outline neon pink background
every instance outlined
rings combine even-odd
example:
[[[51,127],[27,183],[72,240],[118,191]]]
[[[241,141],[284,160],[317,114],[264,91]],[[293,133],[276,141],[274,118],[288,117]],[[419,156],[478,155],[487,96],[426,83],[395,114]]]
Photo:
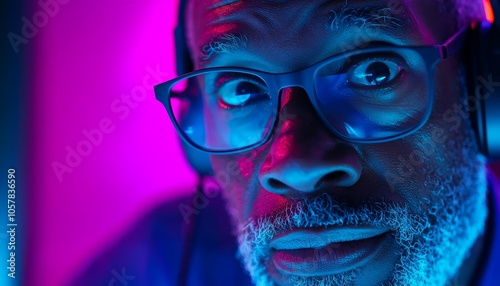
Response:
[[[34,174],[28,208],[29,224],[27,249],[27,285],[63,285],[83,266],[121,234],[142,214],[155,205],[180,194],[172,190],[192,190],[194,175],[182,157],[178,141],[163,105],[155,100],[153,90],[149,89],[144,100],[139,92],[129,107],[120,97],[144,89],[143,79],[148,87],[161,81],[148,75],[148,67],[161,72],[161,80],[165,81],[175,76],[174,54],[172,32],[176,22],[177,1],[165,0],[132,1],[105,0],[99,1],[71,0],[66,4],[60,5],[59,10],[27,45],[35,45],[34,89],[33,140],[35,158],[29,160]],[[95,138],[92,145],[83,132],[98,129],[102,119],[109,122],[111,131]],[[84,152],[80,162],[73,157],[72,167],[66,161],[69,152],[67,148]],[[66,165],[68,172],[61,171],[59,179],[53,168],[54,161]],[[34,4],[34,13],[42,8]],[[32,15],[25,16],[32,20]]]

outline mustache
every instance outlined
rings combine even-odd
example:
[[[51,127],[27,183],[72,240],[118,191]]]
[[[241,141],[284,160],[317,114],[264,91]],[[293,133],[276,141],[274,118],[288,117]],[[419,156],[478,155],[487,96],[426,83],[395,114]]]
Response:
[[[248,235],[252,236],[259,241],[266,241],[271,240],[273,236],[283,231],[298,228],[314,228],[356,225],[368,225],[376,227],[383,227],[395,230],[401,229],[406,224],[411,224],[417,222],[417,224],[423,224],[426,222],[420,220],[418,215],[412,214],[408,205],[402,205],[394,202],[378,201],[365,201],[355,205],[350,205],[344,202],[339,201],[328,194],[324,193],[315,197],[292,201],[283,208],[277,212],[254,219],[250,219],[240,225],[238,235]],[[413,227],[412,225],[408,225],[407,227]]]

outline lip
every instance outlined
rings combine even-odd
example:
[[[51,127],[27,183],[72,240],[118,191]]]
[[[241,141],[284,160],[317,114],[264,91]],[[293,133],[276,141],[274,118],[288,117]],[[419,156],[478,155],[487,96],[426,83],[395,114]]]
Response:
[[[385,228],[378,228],[367,226],[344,226],[342,227],[298,229],[292,230],[279,234],[270,242],[269,246],[271,249],[271,259],[277,270],[285,274],[289,274],[303,276],[313,276],[334,274],[344,272],[353,269],[362,265],[375,256],[389,238],[389,229]]]

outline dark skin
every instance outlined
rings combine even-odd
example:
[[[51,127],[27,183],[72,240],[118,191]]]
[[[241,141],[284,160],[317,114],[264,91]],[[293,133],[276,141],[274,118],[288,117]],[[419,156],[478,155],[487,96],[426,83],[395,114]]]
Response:
[[[407,156],[414,151],[432,147],[434,152],[423,158],[426,165],[445,170],[453,159],[449,155],[450,141],[460,140],[469,135],[467,125],[463,124],[454,132],[450,132],[450,123],[443,120],[443,114],[461,101],[462,91],[458,87],[459,70],[456,58],[440,62],[435,69],[436,98],[431,117],[422,129],[407,137],[389,142],[377,144],[360,144],[344,142],[335,137],[322,123],[302,88],[284,88],[281,93],[279,121],[270,140],[254,150],[234,155],[211,157],[214,172],[235,169],[223,190],[235,222],[275,214],[291,201],[326,193],[352,206],[365,201],[388,201],[407,204],[415,213],[423,213],[427,211],[424,198],[430,198],[431,190],[425,184],[425,176],[412,175],[394,184],[389,175],[396,173],[401,169],[400,155]],[[364,41],[381,41],[396,45],[432,45],[442,43],[456,31],[454,20],[440,15],[434,1],[412,1],[408,4],[391,1],[349,1],[349,7],[372,5],[391,7],[404,22],[399,29],[379,27],[346,27],[341,25],[333,31],[326,25],[331,10],[338,11],[345,1],[324,1],[313,4],[309,1],[282,1],[272,4],[261,1],[242,2],[234,1],[196,0],[195,9],[191,7],[188,14],[189,43],[194,58],[198,58],[198,50],[212,38],[229,33],[244,34],[248,41],[245,48],[215,55],[208,60],[195,61],[196,68],[227,66],[244,67],[275,73],[299,70],[340,52],[350,43],[354,45]],[[393,250],[396,244],[387,244],[374,259],[379,262],[362,267],[364,276],[379,281],[390,272],[397,258]],[[457,283],[466,284],[472,274],[481,247],[479,239],[469,259],[463,263]],[[270,274],[278,283],[282,278],[280,272],[268,264]]]

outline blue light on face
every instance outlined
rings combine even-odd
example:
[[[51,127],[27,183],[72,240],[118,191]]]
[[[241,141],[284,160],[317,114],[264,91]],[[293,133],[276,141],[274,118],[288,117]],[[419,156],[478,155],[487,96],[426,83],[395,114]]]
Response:
[[[366,139],[392,137],[404,132],[411,130],[420,124],[425,115],[429,97],[428,93],[429,85],[424,70],[425,65],[404,64],[401,56],[392,56],[377,57],[369,54],[362,56],[360,60],[352,60],[347,67],[338,68],[342,63],[333,62],[321,68],[315,78],[315,93],[321,110],[330,124],[342,135],[354,139]]]

